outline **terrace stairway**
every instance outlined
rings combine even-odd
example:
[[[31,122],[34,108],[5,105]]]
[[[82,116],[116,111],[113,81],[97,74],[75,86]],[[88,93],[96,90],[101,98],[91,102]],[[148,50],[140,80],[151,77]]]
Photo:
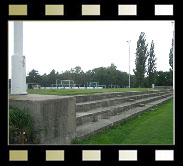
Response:
[[[151,90],[149,91],[140,91],[124,92],[102,93],[95,94],[91,95],[76,95],[76,121],[77,125],[76,132],[76,138],[80,140],[86,139],[95,134],[107,128],[108,127],[121,122],[137,115],[144,111],[151,109],[152,107],[162,103],[172,98],[173,98],[173,90],[165,90],[159,91]]]

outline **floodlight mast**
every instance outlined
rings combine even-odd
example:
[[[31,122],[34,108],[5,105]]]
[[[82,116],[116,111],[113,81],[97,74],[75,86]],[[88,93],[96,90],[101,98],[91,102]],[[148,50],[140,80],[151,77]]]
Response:
[[[175,89],[175,81],[174,83],[175,79],[174,77],[175,65],[175,26],[174,21],[171,22],[172,24],[173,38],[173,89]]]
[[[130,44],[131,40],[129,40],[125,42],[128,42],[129,46],[129,89],[130,87]]]
[[[12,69],[11,75],[12,73],[11,82],[11,94],[17,95],[26,94],[27,94],[26,89],[26,69],[25,56],[23,56],[23,22],[21,21],[15,21],[14,24],[14,55],[11,57],[12,61],[12,65],[11,63],[12,68],[11,71]]]

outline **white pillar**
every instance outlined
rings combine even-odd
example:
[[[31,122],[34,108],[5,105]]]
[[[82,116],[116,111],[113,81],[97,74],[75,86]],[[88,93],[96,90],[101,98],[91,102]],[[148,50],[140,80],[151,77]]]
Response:
[[[23,22],[21,21],[15,21],[14,24],[14,54],[12,57],[12,68],[11,89],[11,94],[17,94],[15,95],[22,94],[27,94],[26,89],[26,69],[25,56],[23,56]]]
[[[129,89],[130,87],[130,44],[131,40],[126,41],[128,42],[129,46]]]
[[[173,91],[175,88],[175,25],[173,21]]]

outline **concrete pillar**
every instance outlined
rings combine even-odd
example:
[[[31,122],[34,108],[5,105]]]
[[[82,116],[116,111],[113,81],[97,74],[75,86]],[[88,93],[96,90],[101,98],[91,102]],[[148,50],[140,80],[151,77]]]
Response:
[[[22,94],[27,94],[26,89],[26,67],[25,56],[23,56],[23,22],[21,21],[15,21],[14,24],[14,55],[10,58],[12,58],[12,66],[11,89],[11,94],[17,94],[15,95]]]

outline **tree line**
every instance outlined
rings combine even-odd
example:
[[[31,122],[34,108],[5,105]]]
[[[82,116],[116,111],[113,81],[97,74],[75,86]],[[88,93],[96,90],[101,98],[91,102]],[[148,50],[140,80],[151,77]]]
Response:
[[[129,83],[128,82],[129,77],[128,73],[124,72],[122,72],[116,69],[114,71],[113,67],[117,68],[114,64],[110,64],[112,65],[108,67],[101,67],[93,69],[86,72],[80,71],[82,72],[76,73],[74,69],[74,73],[73,70],[67,71],[60,73],[60,74],[53,69],[49,74],[46,74],[40,75],[38,71],[33,69],[34,70],[30,71],[28,76],[27,77],[27,83],[32,83],[39,84],[44,87],[47,86],[51,86],[51,84],[56,84],[56,80],[72,80],[77,84],[81,86],[85,86],[91,82],[99,82],[100,85],[105,85],[108,87],[112,85],[117,85],[121,87],[122,88],[127,87]],[[172,75],[170,71],[165,71],[167,72],[161,71],[157,71],[155,76],[155,80],[153,83],[158,86],[173,86]],[[139,87],[136,81],[135,75],[130,75],[131,79],[131,87],[134,88]],[[144,77],[144,86],[142,87],[151,87],[148,83],[148,77]],[[81,68],[78,66],[73,69],[77,68]]]
[[[172,86],[173,84],[173,38],[172,41],[172,46],[170,50],[169,57],[169,62],[170,68],[168,72],[157,71],[156,62],[157,59],[155,53],[154,49],[155,45],[153,39],[151,42],[150,48],[148,51],[148,43],[146,42],[145,33],[143,32],[141,32],[139,38],[137,42],[136,55],[135,64],[135,68],[134,70],[136,87],[151,87],[153,83],[159,86]]]
[[[68,70],[60,72],[53,70],[48,74],[40,75],[38,71],[34,69],[28,73],[27,79],[27,83],[32,83],[39,84],[42,86],[49,86],[52,84],[56,84],[56,80],[73,80],[77,84],[81,86],[85,86],[89,85],[89,82],[99,82],[100,85],[106,85],[107,88],[111,85],[117,85],[123,88],[128,86],[129,73],[118,70],[114,63],[107,67],[100,67],[84,72],[80,66],[77,66]],[[152,87],[152,83],[158,86],[173,86],[173,38],[172,41],[172,48],[170,49],[169,58],[170,70],[165,72],[163,71],[157,71],[156,62],[157,58],[156,58],[154,49],[155,45],[153,40],[152,40],[149,51],[148,48],[148,44],[146,41],[144,32],[141,32],[139,38],[137,42],[136,54],[134,74],[130,74],[131,80],[131,87]]]

